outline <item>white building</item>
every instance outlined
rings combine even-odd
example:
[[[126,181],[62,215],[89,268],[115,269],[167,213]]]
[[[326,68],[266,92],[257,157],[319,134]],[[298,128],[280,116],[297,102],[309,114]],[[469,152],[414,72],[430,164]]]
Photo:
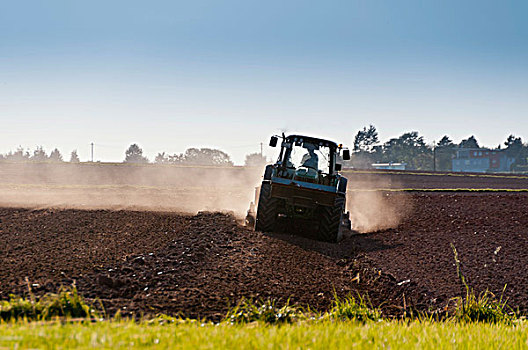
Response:
[[[406,168],[406,163],[395,163],[389,162],[391,163],[378,163],[372,164],[372,167],[379,170],[405,170]]]

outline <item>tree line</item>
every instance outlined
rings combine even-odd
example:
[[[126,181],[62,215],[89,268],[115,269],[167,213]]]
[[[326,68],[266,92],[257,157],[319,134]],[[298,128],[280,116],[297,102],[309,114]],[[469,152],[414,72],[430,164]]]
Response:
[[[189,148],[183,153],[176,153],[171,155],[164,152],[158,153],[155,158],[153,163],[160,164],[186,165],[195,166],[234,166],[230,156],[225,152],[217,149],[205,148]],[[125,151],[125,163],[147,163],[149,162],[148,158],[143,155],[143,151],[137,144],[133,144]],[[253,153],[246,155],[245,166],[262,166],[266,164],[266,158],[262,155],[258,153]]]
[[[170,155],[164,152],[158,153],[153,162],[159,164],[190,165],[195,166],[233,166],[234,164],[228,154],[218,149],[204,148],[189,148],[183,153]],[[65,161],[60,151],[56,148],[52,150],[49,154],[44,150],[42,146],[37,146],[32,152],[28,149],[19,146],[15,151],[11,151],[5,154],[0,154],[0,161],[17,162],[39,162],[60,163]],[[143,150],[138,144],[132,144],[126,149],[125,154],[124,163],[144,164],[150,163],[149,159],[143,155]],[[246,155],[245,166],[262,166],[266,164],[266,158],[257,152]],[[79,163],[80,161],[77,150],[73,150],[70,155],[69,163]]]
[[[346,167],[363,168],[371,168],[373,163],[405,163],[407,169],[416,170],[429,170],[448,171],[452,170],[452,160],[458,148],[480,148],[480,145],[474,135],[455,143],[447,134],[438,141],[428,145],[422,136],[416,131],[406,132],[383,143],[380,142],[377,130],[372,124],[358,131],[353,139],[352,154],[351,160],[344,162]],[[197,166],[233,166],[234,164],[229,154],[221,150],[209,148],[188,148],[185,152],[172,154],[161,152],[155,156],[153,163],[160,164],[186,165]],[[41,145],[31,152],[21,147],[5,154],[0,154],[0,161],[23,162],[50,162],[57,163],[65,161],[60,151],[56,148],[48,154]],[[511,169],[517,171],[528,171],[528,144],[524,143],[520,137],[510,135],[503,144],[496,147],[515,160]],[[132,144],[125,151],[124,163],[146,164],[151,162],[143,153],[143,149],[137,144]],[[259,153],[246,154],[244,166],[261,167],[269,161]],[[70,155],[69,162],[76,163],[80,162],[77,151],[73,150]]]
[[[448,171],[452,170],[452,161],[458,148],[481,148],[474,135],[455,143],[448,135],[443,136],[439,141],[432,144],[427,144],[422,136],[416,131],[407,132],[398,137],[390,139],[384,143],[379,142],[377,129],[372,125],[358,131],[354,138],[352,156],[347,165],[357,168],[371,168],[373,163],[405,163],[407,169],[418,170],[429,170]],[[523,143],[522,139],[510,134],[503,145],[498,145],[497,149],[503,150],[510,157],[516,159],[510,170],[523,171],[528,170],[528,144]]]
[[[37,146],[32,152],[20,146],[15,151],[11,151],[5,154],[0,154],[0,161],[21,162],[46,162],[57,163],[64,162],[63,156],[60,151],[56,148],[52,150],[49,154],[44,150],[42,146]],[[74,163],[79,163],[80,161],[79,156],[78,158],[77,150],[73,150],[70,155],[69,162]]]

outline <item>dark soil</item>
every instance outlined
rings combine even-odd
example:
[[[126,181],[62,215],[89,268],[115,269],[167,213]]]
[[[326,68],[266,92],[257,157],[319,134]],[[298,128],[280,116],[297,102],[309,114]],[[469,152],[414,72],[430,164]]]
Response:
[[[409,171],[373,171],[369,172],[357,171],[347,171],[346,175],[349,181],[349,188],[356,189],[365,189],[369,188],[386,189],[475,189],[528,189],[528,176],[524,175],[506,174],[474,174],[452,173],[432,173]]]
[[[385,314],[395,316],[402,315],[404,305],[422,311],[442,309],[451,298],[464,292],[457,278],[451,243],[455,245],[462,263],[462,270],[472,287],[478,292],[487,289],[499,295],[507,283],[505,295],[513,307],[528,311],[528,276],[525,270],[528,260],[528,194],[458,194],[408,194],[415,210],[396,228],[369,234],[351,235],[338,244],[317,242],[306,238],[282,234],[269,235],[251,231],[239,225],[232,216],[220,213],[204,213],[193,216],[161,212],[93,210],[35,210],[0,207],[0,299],[7,299],[11,293],[27,295],[26,276],[34,293],[56,292],[61,285],[76,284],[81,294],[90,300],[99,298],[110,315],[120,309],[124,314],[180,314],[190,317],[220,319],[230,306],[242,298],[279,299],[323,310],[329,307],[334,291],[341,296],[351,293],[368,294],[374,305],[381,305]],[[391,195],[396,204],[400,195]]]

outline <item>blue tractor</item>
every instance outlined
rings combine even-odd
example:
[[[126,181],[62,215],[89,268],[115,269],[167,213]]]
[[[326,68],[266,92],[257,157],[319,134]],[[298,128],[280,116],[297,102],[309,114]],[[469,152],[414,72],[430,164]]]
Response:
[[[246,224],[261,232],[273,232],[277,230],[279,224],[285,221],[295,224],[307,223],[306,227],[310,227],[315,230],[315,238],[322,241],[337,242],[343,238],[343,229],[350,228],[349,214],[346,210],[346,199],[347,179],[339,174],[342,166],[339,159],[350,160],[350,152],[334,142],[318,138],[299,135],[283,136],[273,136],[270,141],[270,147],[276,147],[280,138],[282,140],[280,153],[276,163],[266,166],[262,183],[256,191],[255,202],[251,204],[246,217]]]

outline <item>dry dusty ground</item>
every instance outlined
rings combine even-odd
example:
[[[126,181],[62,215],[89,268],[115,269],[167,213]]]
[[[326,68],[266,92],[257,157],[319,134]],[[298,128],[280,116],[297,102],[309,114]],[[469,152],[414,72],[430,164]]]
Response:
[[[100,298],[109,314],[118,311],[150,314],[163,313],[219,319],[240,297],[286,299],[323,310],[328,307],[334,291],[339,295],[351,293],[368,293],[374,305],[381,305],[386,314],[400,316],[404,304],[422,311],[443,308],[451,297],[457,296],[463,291],[457,278],[451,242],[457,247],[462,264],[462,271],[476,291],[490,290],[499,294],[507,283],[505,295],[513,306],[525,311],[528,307],[528,275],[524,272],[528,259],[528,193],[454,194],[429,193],[397,194],[384,195],[383,201],[397,207],[403,202],[407,208],[404,215],[394,226],[371,233],[351,235],[338,244],[324,243],[286,234],[272,235],[254,232],[240,226],[232,216],[219,213],[188,215],[171,212],[156,211],[0,208],[0,299],[6,299],[10,293],[27,293],[25,278],[29,279],[35,293],[41,294],[75,282],[81,293],[90,299]]]

